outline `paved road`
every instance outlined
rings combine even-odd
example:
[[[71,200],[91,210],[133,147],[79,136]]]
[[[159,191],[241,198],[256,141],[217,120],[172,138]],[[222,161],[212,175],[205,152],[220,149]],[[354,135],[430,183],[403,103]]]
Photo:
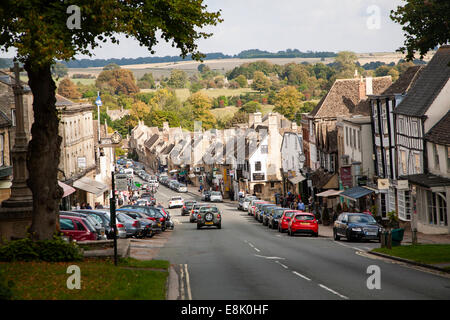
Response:
[[[329,238],[312,238],[304,236],[289,237],[263,226],[245,213],[237,210],[234,204],[224,203],[218,205],[222,212],[223,221],[221,231],[213,228],[197,230],[195,224],[190,223],[187,216],[182,217],[179,209],[170,209],[172,217],[177,221],[175,229],[165,245],[159,252],[157,258],[166,259],[183,270],[182,274],[186,285],[186,298],[199,299],[248,299],[252,300],[303,299],[450,299],[450,278],[419,270],[400,264],[369,256],[362,251],[378,246],[376,243],[362,243],[336,242]],[[372,265],[379,266],[381,273],[381,289],[369,290],[367,286],[368,273],[367,268]],[[156,196],[158,201],[166,207],[169,198],[174,195],[180,195],[161,185]],[[196,195],[182,194],[183,198],[200,200]]]

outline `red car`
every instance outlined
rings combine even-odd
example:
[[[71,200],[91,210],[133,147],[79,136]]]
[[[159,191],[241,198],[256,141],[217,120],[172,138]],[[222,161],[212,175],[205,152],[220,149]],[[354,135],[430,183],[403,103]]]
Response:
[[[319,236],[318,235],[318,222],[315,218],[314,214],[302,212],[303,213],[296,213],[291,219],[289,223],[288,230],[288,235],[292,236],[297,233],[301,233],[310,234],[315,237]]]
[[[287,209],[286,209],[279,220],[278,227],[278,231],[282,233],[288,230],[289,224],[290,221],[293,215],[297,213],[302,213],[302,211]]]
[[[80,217],[60,215],[60,229],[63,234],[77,241],[97,240],[97,234],[94,228],[84,219]]]

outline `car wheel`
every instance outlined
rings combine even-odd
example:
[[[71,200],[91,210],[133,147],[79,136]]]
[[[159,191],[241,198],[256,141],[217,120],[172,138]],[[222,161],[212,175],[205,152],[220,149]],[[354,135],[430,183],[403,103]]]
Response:
[[[313,237],[318,237],[318,233],[313,233]]]
[[[288,229],[288,235],[292,237],[293,235],[292,231],[290,230],[292,229]]]
[[[201,227],[198,223],[197,225],[197,229],[200,229]]]
[[[153,231],[149,233],[151,234],[148,235],[149,238],[152,238],[155,234],[155,232]]]
[[[339,241],[340,240],[340,236],[337,235],[337,231],[335,230],[333,230],[334,239],[335,241]]]
[[[221,229],[221,223],[217,225],[217,229]]]
[[[348,242],[352,242],[353,240],[353,239],[349,232],[348,233],[347,231],[346,236]]]

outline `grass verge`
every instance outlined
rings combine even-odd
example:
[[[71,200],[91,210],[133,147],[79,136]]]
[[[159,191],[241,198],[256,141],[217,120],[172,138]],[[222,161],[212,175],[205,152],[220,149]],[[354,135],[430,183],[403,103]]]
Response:
[[[420,244],[418,245],[412,245],[393,247],[391,250],[386,248],[376,248],[372,250],[372,251],[381,253],[402,258],[415,261],[420,263],[431,264],[450,263],[450,244]],[[445,267],[446,269],[450,269],[450,268]]]
[[[0,263],[0,268],[4,273],[7,281],[12,280],[14,284],[13,290],[13,300],[34,300],[38,299],[47,300],[147,300],[164,300],[166,292],[166,282],[168,275],[169,262],[160,260],[140,261],[133,259],[125,259],[120,261],[119,266],[115,267],[112,260],[86,260],[82,262],[55,263],[39,262],[22,262]],[[75,289],[71,290],[67,288],[67,279],[72,274],[66,274],[69,265],[76,265],[80,267],[81,277],[81,289]],[[161,272],[161,270],[148,270],[150,269],[164,269],[168,272]],[[127,269],[121,267],[133,267]]]

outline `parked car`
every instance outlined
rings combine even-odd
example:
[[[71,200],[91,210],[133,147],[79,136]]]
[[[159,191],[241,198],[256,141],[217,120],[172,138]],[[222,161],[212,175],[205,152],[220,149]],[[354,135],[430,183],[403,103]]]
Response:
[[[215,202],[223,202],[223,198],[221,192],[217,191],[212,191],[210,195],[210,200],[208,201]]]
[[[156,232],[160,232],[165,230],[165,225],[163,225],[164,219],[163,215],[154,207],[143,206],[135,205],[126,205],[120,208],[121,209],[131,209],[142,213],[146,215],[148,219],[153,221],[157,224],[154,227],[154,228]]]
[[[197,229],[201,229],[200,228],[205,226],[210,227],[214,226],[218,228],[219,229],[221,229],[221,224],[222,222],[220,210],[215,206],[208,205],[210,206],[205,206],[201,207],[197,215]]]
[[[333,229],[334,240],[338,241],[342,237],[346,237],[347,241],[358,240],[376,240],[381,241],[381,234],[383,230],[383,227],[377,223],[373,216],[367,214],[361,213],[341,213],[338,217],[334,224]]]
[[[188,190],[186,185],[179,183],[176,186],[176,190],[177,192],[186,193]]]
[[[89,215],[95,219],[104,228],[107,240],[108,239],[112,239],[114,234],[114,231],[112,227],[111,227],[109,215],[105,213],[107,212],[97,210],[83,209],[72,210],[75,212],[81,213]]]
[[[256,196],[248,195],[246,197],[240,198],[238,208],[240,210],[247,211],[248,209],[249,203],[250,205],[251,200],[256,199],[258,198]]]
[[[142,238],[144,233],[144,230],[141,224],[138,220],[134,219],[127,215],[119,211],[117,212],[116,213],[116,217],[118,221],[124,225],[126,229],[126,233],[127,237],[131,237]]]
[[[289,224],[290,221],[293,215],[297,213],[304,213],[301,211],[289,209],[285,209],[280,219],[279,220],[278,227],[278,231],[282,233],[288,230]]]
[[[59,218],[60,228],[61,232],[66,236],[74,240],[78,241],[97,240],[97,234],[93,226],[89,224],[85,218],[74,216],[60,214]]]
[[[264,203],[268,203],[267,201],[261,200],[257,200],[255,199],[251,201],[248,207],[249,216],[250,215],[255,216],[256,206],[257,204]]]
[[[202,201],[206,201],[204,202],[210,201],[210,197],[211,193],[210,191],[203,191],[202,196]]]
[[[310,234],[314,237],[318,237],[319,227],[318,222],[315,218],[315,214],[309,213],[304,212],[302,213],[298,213],[294,214],[289,223],[288,228],[288,235],[293,236],[297,233]]]
[[[183,198],[178,196],[174,196],[176,197],[171,197],[170,201],[169,199],[168,207],[169,209],[177,207],[181,208],[183,206],[184,202]]]
[[[261,223],[263,223],[264,215],[267,215],[268,213],[268,209],[271,207],[276,207],[276,204],[270,203],[266,203],[268,204],[263,204],[259,206],[258,214],[258,218],[257,220]]]
[[[266,207],[263,211],[262,219],[262,223],[264,226],[268,226],[268,224],[270,216],[274,210],[279,209],[284,209],[280,207],[279,207],[275,205],[275,206]]]
[[[286,210],[285,208],[275,207],[273,209],[272,207],[268,220],[268,227],[272,229],[278,229],[278,227],[279,223],[284,211]]]
[[[97,234],[97,240],[106,240],[107,238],[105,229],[101,222],[97,221],[96,219],[89,215],[83,213],[71,211],[60,211],[60,215],[61,214],[80,217],[86,219],[88,224],[93,227],[95,231]]]
[[[134,219],[139,221],[141,225],[142,232],[143,233],[139,236],[143,238],[146,237],[153,237],[156,233],[156,222],[150,219],[143,213],[136,210],[134,210],[130,208],[126,208],[122,209],[122,208],[115,211],[118,212],[123,213]]]
[[[154,209],[160,213],[163,218],[161,221],[162,221],[163,227],[163,231],[165,231],[167,229],[174,229],[174,224],[170,216],[170,213],[165,210],[164,208],[160,207],[155,207]]]
[[[192,209],[192,208],[196,202],[195,200],[186,200],[181,210],[181,215],[183,216],[190,213]]]
[[[196,203],[192,208],[190,215],[190,222],[192,223],[197,221],[197,218],[199,211],[201,207],[208,206],[208,204],[204,203]]]
[[[276,205],[269,202],[265,201],[263,202],[257,203],[255,207],[255,212],[254,217],[258,222],[262,222],[262,217],[260,215],[261,210],[262,206],[269,205],[275,206]]]

